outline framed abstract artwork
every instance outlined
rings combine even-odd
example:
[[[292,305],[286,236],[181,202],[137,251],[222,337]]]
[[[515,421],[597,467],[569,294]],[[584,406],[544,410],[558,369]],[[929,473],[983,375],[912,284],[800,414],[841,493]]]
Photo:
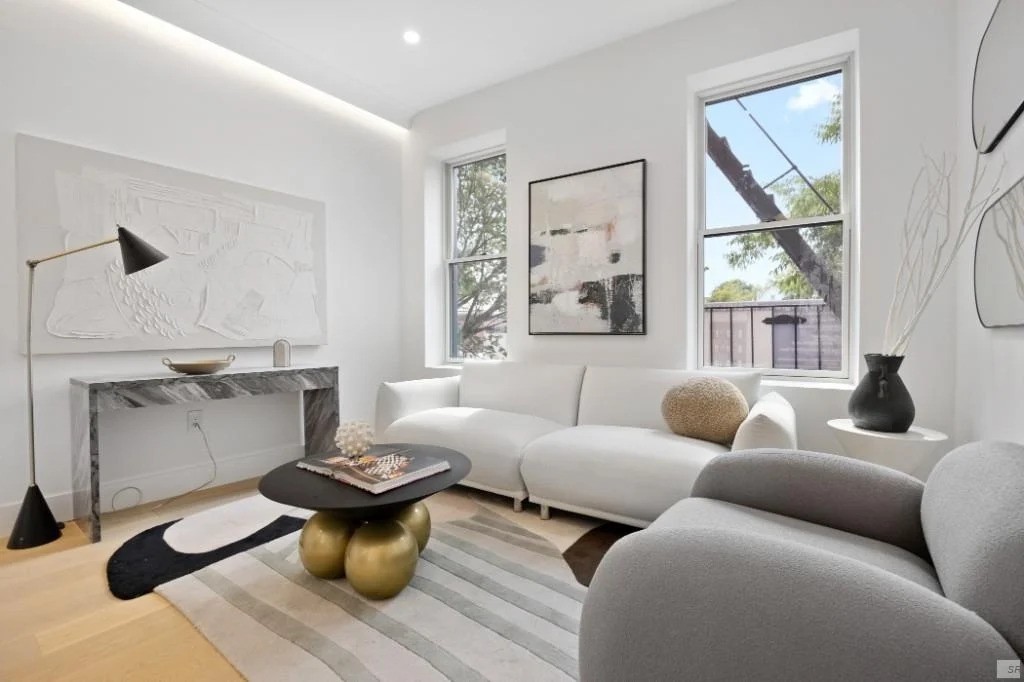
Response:
[[[632,161],[534,181],[529,184],[529,334],[556,334],[642,335],[646,333],[645,284],[646,160]]]

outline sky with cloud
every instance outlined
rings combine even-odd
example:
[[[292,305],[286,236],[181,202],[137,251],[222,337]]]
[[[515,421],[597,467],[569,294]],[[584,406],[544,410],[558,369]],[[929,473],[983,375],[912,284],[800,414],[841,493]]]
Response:
[[[830,104],[832,100],[841,93],[838,84],[826,79],[820,79],[797,85],[797,93],[789,96],[786,101],[786,107],[791,111],[807,111],[815,109],[821,106]]]

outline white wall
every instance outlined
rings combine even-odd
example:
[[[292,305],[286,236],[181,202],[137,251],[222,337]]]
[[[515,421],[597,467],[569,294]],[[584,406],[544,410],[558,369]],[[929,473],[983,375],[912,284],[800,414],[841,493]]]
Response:
[[[16,260],[14,135],[21,132],[324,201],[327,213],[329,346],[295,350],[294,363],[340,364],[342,418],[371,418],[377,382],[398,376],[398,286],[401,160],[405,131],[266,71],[111,0],[9,0],[0,5],[0,251],[5,257],[0,283],[0,375],[0,537],[8,532],[27,482],[27,434],[24,389],[24,356],[18,352],[18,280],[25,267]],[[146,408],[102,417],[100,431],[105,504],[121,485],[139,485],[147,499],[173,494],[205,480],[207,458],[198,434],[186,432],[184,407]],[[70,517],[70,435],[67,379],[72,375],[153,373],[163,352],[37,357],[39,483],[61,519]],[[297,396],[273,396],[202,404],[211,445],[223,464],[220,482],[256,475],[301,449],[300,403]],[[269,366],[270,350],[238,350],[237,366]],[[136,501],[129,491],[116,500],[121,507]]]
[[[1024,328],[986,329],[981,326],[975,309],[973,275],[974,240],[972,235],[958,264],[957,384],[956,397],[957,435],[959,441],[990,439],[1024,442],[1024,422],[1021,418],[1021,408],[1024,403]],[[968,162],[974,153],[972,134],[971,101],[974,64],[981,37],[996,4],[996,0],[959,0],[957,18],[957,110],[958,116],[957,143],[961,158]],[[1019,120],[991,154],[997,164],[1006,161],[1002,184],[1006,189],[1024,174],[1024,121]],[[967,187],[966,162],[962,168],[961,187]]]
[[[509,348],[512,359],[674,367],[686,365],[695,338],[684,313],[693,295],[687,264],[687,78],[697,73],[853,29],[859,30],[860,246],[859,310],[853,309],[855,330],[860,352],[880,352],[883,323],[897,264],[897,235],[912,181],[921,161],[921,146],[937,154],[948,148],[955,133],[953,0],[778,0],[773,2],[743,1],[648,32],[428,110],[414,118],[403,170],[403,375],[428,376],[453,371],[429,368],[439,361],[441,269],[438,230],[440,203],[436,195],[439,149],[477,135],[502,130],[507,143],[509,191]],[[527,185],[530,180],[642,157],[648,160],[648,334],[644,337],[532,337],[527,334]],[[903,372],[918,405],[918,423],[946,430],[952,425],[955,297],[949,284],[923,319]],[[845,416],[850,385],[819,388],[791,385],[781,389],[797,406],[802,447],[834,451],[837,447],[823,424],[828,418]]]

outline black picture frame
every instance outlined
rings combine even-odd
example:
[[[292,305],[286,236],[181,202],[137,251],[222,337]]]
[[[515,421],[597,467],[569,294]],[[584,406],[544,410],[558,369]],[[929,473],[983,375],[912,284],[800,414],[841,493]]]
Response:
[[[1019,98],[1014,107],[1005,109],[1003,114],[992,116],[996,120],[1004,119],[998,130],[986,131],[987,140],[979,140],[978,81],[979,71],[987,67],[982,63],[984,50],[989,43],[997,39],[993,37],[993,29],[1004,22],[1019,29],[1019,21],[1014,21],[1014,16],[1005,17],[1005,13],[1017,12],[1019,18],[1024,10],[1017,0],[999,0],[994,8],[978,46],[972,79],[971,108],[971,118],[972,136],[975,148],[982,154],[990,153],[995,149],[1024,112],[1024,88],[1018,91]],[[997,63],[1015,61],[1012,55],[1003,54],[1010,48],[1004,45],[991,48],[999,55],[988,60]],[[1005,87],[1011,88],[1020,83],[1018,64],[1012,64],[1013,75]],[[1014,31],[1012,38],[1015,45],[1019,45],[1020,38],[1019,31]]]
[[[648,330],[647,309],[647,281],[646,277],[647,265],[646,234],[647,224],[647,163],[645,157],[629,161],[601,166],[529,181],[528,192],[527,286],[528,292],[528,335],[535,336],[645,336]],[[538,185],[583,175],[606,171],[640,164],[641,182],[641,232],[640,239],[641,261],[640,283],[641,291],[640,320],[639,331],[617,331],[612,328],[613,324],[609,319],[609,331],[538,331],[534,329],[533,318],[533,293],[531,283],[531,271],[534,266],[533,222],[534,222],[533,208],[534,188]]]

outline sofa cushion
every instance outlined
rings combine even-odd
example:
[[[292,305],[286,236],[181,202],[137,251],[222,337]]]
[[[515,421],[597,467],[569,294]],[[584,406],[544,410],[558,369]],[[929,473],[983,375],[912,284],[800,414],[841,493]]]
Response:
[[[523,451],[522,474],[531,499],[563,504],[580,509],[601,511],[628,520],[650,522],[674,503],[688,495],[694,481],[705,464],[717,455],[729,451],[725,446],[675,435],[664,430],[602,425],[583,425],[553,432],[531,442]]]
[[[522,499],[526,495],[520,471],[520,460],[523,447],[536,438],[564,428],[561,424],[529,415],[488,409],[464,407],[448,407],[428,410],[404,417],[394,422],[383,432],[382,442],[418,443],[448,447],[466,455],[472,463],[472,469],[466,479],[467,484],[475,484]]]
[[[462,368],[459,406],[482,408],[525,414],[571,426],[576,424],[579,401],[579,392],[585,366],[578,365],[536,364],[532,363],[467,361]]]
[[[674,528],[687,528],[718,529],[748,532],[754,535],[768,536],[809,546],[881,568],[936,592],[942,593],[933,567],[922,558],[902,548],[877,540],[797,519],[715,499],[692,497],[676,503],[656,520],[650,527],[655,529]]]
[[[715,376],[727,379],[739,388],[750,406],[757,401],[760,389],[761,375],[755,371],[721,371],[709,372],[684,370],[588,366],[583,379],[579,403],[579,425],[615,425],[669,431],[661,415],[661,402],[667,391],[674,386],[692,377]]]

